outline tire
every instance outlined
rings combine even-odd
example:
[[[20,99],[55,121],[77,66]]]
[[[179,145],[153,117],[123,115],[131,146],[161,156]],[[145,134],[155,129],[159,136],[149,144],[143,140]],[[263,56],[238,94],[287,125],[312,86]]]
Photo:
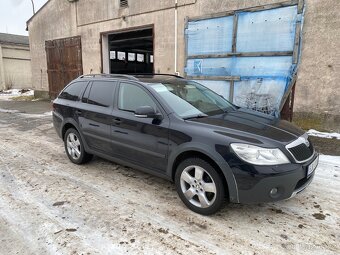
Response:
[[[175,185],[180,198],[188,208],[197,213],[204,215],[211,215],[218,211],[222,206],[225,200],[225,189],[220,174],[205,160],[198,158],[188,158],[181,162],[177,168],[175,176]]]
[[[88,154],[84,149],[84,145],[80,135],[78,131],[73,128],[71,128],[66,131],[64,138],[64,144],[66,153],[69,159],[75,164],[83,164],[88,162],[92,159],[93,155],[92,154]]]

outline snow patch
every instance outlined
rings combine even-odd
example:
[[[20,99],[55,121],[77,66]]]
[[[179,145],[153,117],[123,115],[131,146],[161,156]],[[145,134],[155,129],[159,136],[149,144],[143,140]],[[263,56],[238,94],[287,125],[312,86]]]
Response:
[[[333,165],[340,166],[340,156],[336,156],[324,155],[319,155],[319,162],[320,162]]]
[[[11,90],[0,91],[0,99],[5,100],[10,100],[14,97],[21,96],[33,96],[34,94],[34,90],[26,89],[9,89]]]
[[[322,132],[312,129],[311,129],[306,133],[310,136],[314,136],[317,137],[333,139],[340,139],[340,134],[338,133],[334,133]]]
[[[3,113],[19,113],[19,111],[18,110],[14,110],[4,109],[0,108],[0,112]]]

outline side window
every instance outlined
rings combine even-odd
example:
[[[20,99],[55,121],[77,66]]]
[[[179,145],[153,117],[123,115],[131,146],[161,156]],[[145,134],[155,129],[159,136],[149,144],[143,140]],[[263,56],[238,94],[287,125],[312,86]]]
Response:
[[[88,103],[88,100],[90,92],[92,86],[91,82],[87,87],[83,95],[82,100],[83,103]]]
[[[77,101],[79,97],[80,93],[85,86],[86,86],[87,82],[83,81],[84,82],[76,82],[71,84],[65,88],[59,96],[58,98],[63,99],[74,101]]]
[[[85,91],[84,96],[82,101],[86,100],[86,96],[87,98],[87,103],[99,106],[106,107],[110,107],[113,103],[114,95],[114,91],[116,84],[116,82],[104,81],[94,81],[90,89],[89,87],[89,93],[87,97],[87,91]]]
[[[150,106],[154,108],[154,109],[158,109],[156,105],[150,96],[141,88],[135,85],[128,83],[126,83],[122,82],[120,86],[118,104],[119,109],[121,110],[133,112],[139,107],[142,106]]]

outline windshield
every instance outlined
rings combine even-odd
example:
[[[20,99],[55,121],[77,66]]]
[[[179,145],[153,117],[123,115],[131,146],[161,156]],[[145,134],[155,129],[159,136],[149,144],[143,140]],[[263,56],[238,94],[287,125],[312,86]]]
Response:
[[[229,110],[234,109],[233,105],[223,98],[209,89],[198,83],[190,81],[182,80],[184,81],[177,80],[167,83],[162,83],[150,84],[151,87],[166,101],[176,114],[185,119],[199,117],[210,116],[220,114],[228,111]]]

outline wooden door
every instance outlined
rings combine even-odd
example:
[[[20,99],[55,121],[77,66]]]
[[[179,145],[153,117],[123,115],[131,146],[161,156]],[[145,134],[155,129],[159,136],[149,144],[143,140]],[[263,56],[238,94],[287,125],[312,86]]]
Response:
[[[46,53],[47,59],[47,67],[49,87],[49,94],[51,98],[55,98],[66,85],[71,81],[77,77],[83,74],[82,61],[81,39],[78,35],[77,37],[66,38],[48,41],[45,42]]]

